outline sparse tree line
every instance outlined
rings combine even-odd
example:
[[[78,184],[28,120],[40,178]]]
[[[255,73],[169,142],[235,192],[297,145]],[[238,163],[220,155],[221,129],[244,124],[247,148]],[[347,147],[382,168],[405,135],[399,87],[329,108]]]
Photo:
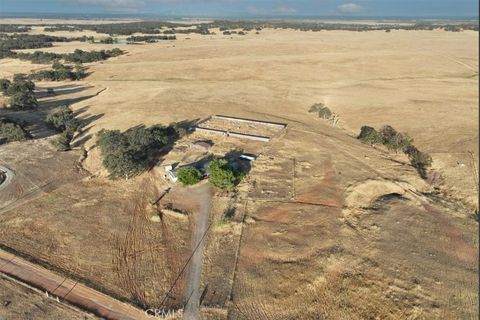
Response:
[[[80,80],[87,76],[85,69],[79,62],[74,67],[67,65],[62,64],[56,61],[52,64],[52,69],[48,70],[41,70],[31,73],[28,77],[29,79],[39,81],[45,80],[49,81]]]
[[[230,35],[235,34],[242,35],[246,35],[247,33],[243,31],[237,31],[239,32],[232,30],[225,30],[227,31],[223,31],[223,35]]]
[[[0,24],[0,33],[20,33],[29,32],[31,29],[31,27],[29,26],[13,24]]]
[[[479,21],[471,21],[459,23],[438,22],[418,22],[410,25],[390,24],[377,24],[377,25],[318,22],[269,21],[239,21],[217,20],[210,23],[200,24],[189,24],[173,23],[162,21],[143,21],[139,22],[83,25],[79,24],[63,24],[45,27],[44,31],[79,31],[88,30],[111,35],[132,35],[136,33],[151,34],[197,33],[206,35],[211,34],[210,29],[219,28],[221,32],[230,30],[241,29],[245,31],[255,30],[258,32],[264,28],[285,29],[292,29],[302,31],[345,30],[349,31],[402,30],[427,30],[442,29],[446,31],[456,32],[466,30],[479,31]],[[43,35],[35,35],[21,34],[30,30],[30,26],[8,25],[1,25],[0,32],[19,32],[20,34],[9,35],[1,34],[1,42],[5,42],[4,46],[0,45],[0,52],[6,49],[27,49],[51,46],[51,42],[78,41],[92,41],[91,37],[85,37],[72,38]],[[163,27],[168,29],[162,31]]]
[[[79,37],[62,37],[40,34],[36,35],[26,34],[14,34],[10,35],[6,34],[0,34],[0,51],[12,50],[23,49],[31,49],[51,47],[53,46],[53,42],[58,42],[87,41],[91,38],[85,36]]]
[[[36,51],[32,53],[15,52],[11,51],[8,55],[8,57],[13,58],[18,58],[22,60],[27,60],[37,64],[46,64],[51,63],[56,60],[63,60],[68,63],[86,63],[106,60],[112,57],[120,56],[125,53],[125,52],[118,48],[115,48],[111,50],[89,51],[84,51],[80,49],[76,49],[73,53],[67,53],[63,54],[48,52]]]
[[[368,126],[362,126],[358,139],[371,144],[379,144],[384,145],[388,149],[397,152],[404,152],[408,157],[412,166],[417,169],[417,171],[422,178],[426,178],[427,174],[427,168],[431,166],[432,162],[432,158],[428,153],[422,152],[413,145],[413,139],[407,135],[396,131],[393,127],[387,125],[378,130]]]
[[[70,32],[79,31],[83,31],[83,28],[77,26],[63,25],[54,25],[52,26],[48,26],[44,27],[44,31],[47,32],[68,31]]]
[[[126,39],[129,42],[154,42],[158,40],[176,40],[176,36],[174,35],[160,35],[158,36],[131,36]]]
[[[177,29],[173,28],[168,30],[163,31],[163,34],[188,34],[195,33],[203,35],[207,35],[211,34],[209,28],[204,25],[196,25],[198,26],[194,26],[194,28],[184,29]]]

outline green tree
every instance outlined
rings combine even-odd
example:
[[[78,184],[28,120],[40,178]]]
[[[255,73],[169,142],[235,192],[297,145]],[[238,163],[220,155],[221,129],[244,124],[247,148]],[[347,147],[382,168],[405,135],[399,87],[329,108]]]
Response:
[[[73,134],[67,131],[63,131],[59,136],[52,140],[51,141],[52,145],[59,151],[67,151],[71,149],[71,148],[70,144],[73,138]]]
[[[13,95],[19,92],[31,92],[33,95],[33,91],[35,87],[35,85],[32,81],[28,80],[20,79],[16,79],[9,85],[6,91],[7,96],[8,95]]]
[[[227,160],[225,159],[214,159],[209,165],[209,182],[215,187],[222,190],[232,191],[238,181],[238,178],[234,171],[231,168]]]
[[[410,146],[405,149],[405,153],[408,155],[410,162],[413,167],[417,169],[417,171],[422,178],[426,178],[427,176],[427,168],[432,166],[432,158],[428,153],[422,152],[419,150],[414,146]]]
[[[59,62],[59,60],[55,60],[52,65],[52,69],[54,70],[58,70],[64,68],[64,65]]]
[[[79,120],[75,118],[73,111],[67,106],[64,106],[53,110],[47,115],[46,122],[53,128],[61,132],[66,131],[72,134],[79,128],[80,124]]]
[[[127,150],[123,152],[118,152],[106,155],[103,161],[103,164],[110,174],[110,177],[114,179],[119,178],[123,178],[127,179],[141,172],[144,168],[143,164],[139,162],[135,157],[132,151]]]
[[[28,91],[20,91],[15,93],[11,96],[9,100],[10,108],[20,110],[25,110],[34,109],[38,106],[38,102],[33,93],[34,92]]]
[[[179,181],[184,185],[193,185],[201,181],[202,179],[202,175],[199,170],[191,166],[186,166],[177,170],[177,176]]]
[[[98,132],[97,137],[97,144],[105,155],[112,154],[117,152],[121,152],[128,149],[128,139],[118,130],[107,130],[103,129]]]
[[[384,140],[382,134],[377,131],[372,127],[366,126],[362,126],[361,128],[361,132],[357,138],[365,142],[373,144],[383,144]]]
[[[74,71],[75,75],[75,78],[78,80],[82,79],[86,77],[85,69],[82,65],[82,64],[77,62],[75,65]]]
[[[4,139],[9,142],[19,141],[23,141],[27,140],[31,138],[30,134],[19,124],[7,119],[0,119],[0,137]]]
[[[6,94],[10,85],[11,85],[11,82],[7,79],[0,79],[0,91],[4,94]]]
[[[393,127],[387,125],[382,127],[380,131],[382,135],[384,140],[384,144],[387,148],[396,152],[405,150],[405,149],[413,144],[413,139],[407,135],[396,131]]]

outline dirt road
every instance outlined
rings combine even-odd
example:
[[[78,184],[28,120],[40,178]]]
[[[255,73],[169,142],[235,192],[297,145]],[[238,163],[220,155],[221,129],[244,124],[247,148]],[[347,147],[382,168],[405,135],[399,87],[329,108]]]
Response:
[[[192,196],[199,200],[199,210],[195,216],[195,226],[193,248],[193,254],[190,263],[187,276],[186,304],[184,312],[184,320],[194,320],[199,319],[199,314],[200,290],[204,244],[205,237],[209,227],[209,218],[211,203],[211,190],[209,184],[204,184],[198,187],[192,188]]]
[[[116,320],[134,320],[151,319],[145,312],[125,303],[119,301],[75,281],[56,274],[44,268],[29,262],[17,256],[0,249],[0,272],[48,293],[48,294],[61,302],[66,302],[88,311],[102,318]]]

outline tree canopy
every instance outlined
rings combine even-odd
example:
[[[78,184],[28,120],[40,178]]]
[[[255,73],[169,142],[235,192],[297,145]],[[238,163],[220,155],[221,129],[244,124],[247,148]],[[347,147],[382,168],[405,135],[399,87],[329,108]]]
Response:
[[[228,160],[224,159],[214,159],[209,165],[209,182],[215,187],[221,190],[231,191],[234,189],[235,185],[239,183],[241,179],[240,173],[234,171],[229,164]]]
[[[184,185],[193,185],[201,181],[202,180],[202,176],[201,172],[197,169],[191,166],[186,166],[178,169],[176,173],[177,173],[178,180]]]
[[[161,148],[167,144],[172,143],[181,136],[181,127],[175,124],[167,126],[155,125],[147,128],[143,127],[135,127],[123,132],[116,130],[101,130],[97,135],[97,144],[102,152],[103,160],[103,164],[108,171],[112,179],[123,178],[128,178],[144,171],[152,164],[152,159],[156,153],[158,153]]]

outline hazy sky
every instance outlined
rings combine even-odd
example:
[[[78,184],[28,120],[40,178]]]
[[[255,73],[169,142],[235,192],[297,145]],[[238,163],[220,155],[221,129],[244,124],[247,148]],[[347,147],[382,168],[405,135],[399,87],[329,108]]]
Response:
[[[0,12],[51,13],[129,13],[167,15],[216,16],[328,16],[334,15],[343,16],[478,16],[478,0],[344,0],[208,0],[0,0]]]

